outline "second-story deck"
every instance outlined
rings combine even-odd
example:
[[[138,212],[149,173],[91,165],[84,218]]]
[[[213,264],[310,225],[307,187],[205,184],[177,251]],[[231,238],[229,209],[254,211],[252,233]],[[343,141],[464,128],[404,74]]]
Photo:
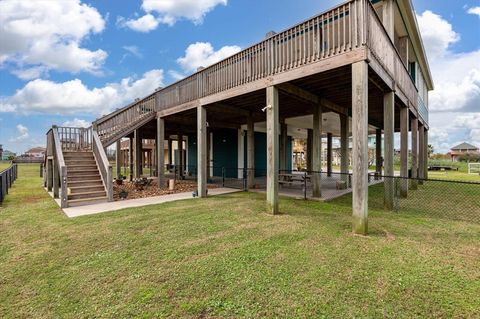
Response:
[[[107,145],[155,117],[157,113],[161,116],[166,116],[195,108],[199,105],[208,105],[256,92],[269,86],[290,82],[303,83],[318,95],[326,95],[335,105],[348,109],[352,106],[349,92],[340,90],[348,88],[351,77],[347,66],[366,59],[369,63],[372,83],[382,90],[390,89],[395,91],[399,102],[410,108],[412,112],[418,114],[423,124],[428,126],[428,110],[422,100],[405,64],[393,42],[387,33],[373,5],[367,0],[352,0],[344,3],[286,30],[270,36],[264,40],[230,57],[191,75],[97,121],[96,126],[100,137]],[[308,78],[323,73],[323,82],[331,82],[337,87],[309,85]],[[381,122],[381,111],[377,112],[377,119],[372,111],[372,121]],[[372,99],[377,98],[372,93]]]

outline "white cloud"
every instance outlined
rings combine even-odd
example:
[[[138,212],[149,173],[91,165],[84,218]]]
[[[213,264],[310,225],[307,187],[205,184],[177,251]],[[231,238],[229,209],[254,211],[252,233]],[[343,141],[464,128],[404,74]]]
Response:
[[[140,50],[139,47],[135,46],[123,46],[124,51],[125,50],[134,56],[138,58],[142,58],[143,56],[143,55]]]
[[[86,128],[91,126],[91,123],[82,119],[75,118],[72,120],[70,120],[63,123],[62,126],[67,127],[73,127]]]
[[[186,77],[186,75],[175,70],[169,70],[168,73],[173,80],[176,81],[182,80],[182,79]]]
[[[216,51],[210,43],[206,42],[198,42],[193,44],[189,45],[185,52],[185,56],[177,59],[177,63],[180,65],[185,72],[192,72],[196,71],[198,67],[206,67],[224,59],[242,50],[239,46],[225,46]]]
[[[429,101],[430,115],[430,140],[437,151],[446,152],[456,143],[463,140],[471,142],[480,139],[475,137],[476,130],[480,128],[480,50],[458,53],[452,52],[452,46],[461,39],[460,35],[454,31],[453,26],[444,18],[430,11],[426,11],[417,17],[420,29],[430,64],[435,85],[435,90],[430,93]]]
[[[12,68],[14,73],[23,79],[31,79],[39,76],[50,70],[66,71],[74,73],[87,72],[94,74],[99,74],[107,56],[106,52],[100,49],[94,51],[80,47],[82,43],[89,35],[103,32],[105,25],[105,21],[99,13],[96,8],[82,3],[78,0],[52,1],[15,1],[7,0],[0,2],[0,37],[2,41],[0,48],[0,65],[7,65]]]
[[[468,9],[467,12],[467,13],[479,16],[480,18],[480,6],[476,6],[478,7],[473,7]]]
[[[149,94],[157,88],[163,85],[163,70],[155,70],[147,71],[140,80],[133,77],[124,78],[119,83],[108,83],[104,87],[89,89],[78,79],[59,83],[47,80],[37,79],[29,82],[12,96],[8,97],[4,97],[0,99],[0,111],[13,111],[25,113],[68,114],[72,114],[76,113],[101,115],[109,112],[115,108],[131,102],[136,98],[139,98]]]
[[[120,16],[117,20],[117,25],[121,26],[122,27],[127,27],[135,31],[142,32],[146,33],[156,29],[160,22],[157,18],[150,14],[147,14],[137,19],[132,19],[126,20]]]
[[[422,14],[417,16],[417,18],[423,41],[429,58],[434,59],[444,55],[450,45],[460,40],[460,35],[454,31],[452,26],[449,22],[445,20],[439,15],[438,15],[428,10]]]
[[[26,140],[29,136],[29,131],[27,127],[21,124],[19,124],[16,126],[16,130],[17,134],[15,138],[11,138],[10,141],[11,142],[18,142]]]
[[[117,21],[121,27],[128,27],[136,31],[143,32],[148,32],[157,28],[160,23],[172,26],[180,19],[186,19],[191,21],[195,24],[201,24],[206,14],[212,10],[218,5],[227,5],[227,0],[143,0],[142,9],[147,13],[140,18],[127,20],[121,16]]]

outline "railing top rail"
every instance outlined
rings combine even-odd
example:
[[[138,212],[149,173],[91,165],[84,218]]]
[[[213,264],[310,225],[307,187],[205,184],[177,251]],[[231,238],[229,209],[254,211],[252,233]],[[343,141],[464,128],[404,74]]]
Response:
[[[186,82],[190,79],[200,74],[205,73],[212,69],[216,66],[228,60],[233,59],[240,56],[247,51],[263,43],[265,43],[272,39],[272,38],[279,37],[283,34],[295,29],[304,24],[315,19],[342,7],[349,3],[352,3],[359,0],[347,0],[322,12],[302,21],[292,26],[286,28],[247,47],[243,49],[239,52],[197,71],[192,74],[165,87],[155,93],[161,93],[183,82]],[[371,2],[368,0],[362,0],[364,1]]]
[[[64,160],[62,148],[60,138],[59,136],[57,127],[52,127],[53,131],[53,135],[55,151],[57,157],[58,163],[58,164],[60,168],[65,167],[65,162]]]
[[[93,122],[97,125],[102,123],[110,119],[126,110],[139,104],[155,96],[155,94],[162,90],[160,90],[149,94],[140,99],[136,101],[134,101],[116,110],[97,119]]]
[[[101,162],[104,168],[105,167],[106,168],[111,167],[111,166],[110,162],[109,162],[105,152],[104,151],[100,151],[99,153]],[[103,146],[97,132],[95,131],[94,130],[92,136],[93,140],[93,144],[100,149],[103,149]]]

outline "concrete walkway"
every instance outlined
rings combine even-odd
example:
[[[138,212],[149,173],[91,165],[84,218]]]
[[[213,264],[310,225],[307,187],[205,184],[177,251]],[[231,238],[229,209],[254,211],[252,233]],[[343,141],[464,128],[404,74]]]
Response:
[[[178,193],[160,196],[136,199],[117,201],[84,206],[72,207],[63,209],[63,212],[70,218],[89,215],[97,214],[105,212],[109,212],[128,208],[145,206],[169,202],[188,199],[193,199],[192,192],[186,192],[182,193]],[[208,192],[209,196],[213,196],[238,192],[241,190],[229,188],[217,188],[213,189],[209,189]],[[60,199],[55,199],[56,203],[60,206]],[[52,192],[48,194],[52,196]]]

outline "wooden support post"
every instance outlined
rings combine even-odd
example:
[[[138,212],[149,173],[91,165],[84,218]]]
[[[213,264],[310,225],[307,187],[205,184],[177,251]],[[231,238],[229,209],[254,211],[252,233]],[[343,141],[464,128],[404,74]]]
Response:
[[[278,183],[279,159],[279,98],[278,90],[274,85],[266,88],[267,118],[267,193],[267,209],[269,213],[276,214],[279,212]]]
[[[333,149],[332,140],[333,136],[332,133],[327,133],[327,176],[330,177],[331,177],[332,173],[332,163]]]
[[[201,105],[197,107],[197,188],[198,196],[202,198],[207,196],[207,112],[205,107]]]
[[[47,175],[47,189],[49,192],[52,191],[53,185],[53,160],[51,159],[47,159],[47,171],[46,169]]]
[[[173,153],[172,144],[172,139],[169,138],[168,141],[168,163],[170,168],[173,164],[172,153]]]
[[[59,198],[59,190],[60,178],[60,174],[57,160],[54,160],[53,163],[53,194],[54,198]]]
[[[313,193],[313,197],[320,198],[321,196],[321,183],[322,149],[322,107],[320,104],[314,106],[313,113],[313,128],[312,151],[312,179]]]
[[[308,129],[307,132],[307,146],[306,161],[307,171],[310,172],[312,171],[312,163],[313,143],[313,131],[312,129]]]
[[[286,122],[285,124],[285,119],[282,119],[280,125],[280,132],[281,130],[280,139],[280,171],[286,171],[287,169],[288,162],[287,151],[288,137],[288,133],[287,129],[288,129]]]
[[[129,180],[131,181],[133,180],[134,168],[134,142],[133,138],[129,138]]]
[[[346,187],[349,187],[349,180],[348,176],[349,170],[349,139],[348,141],[349,130],[348,115],[340,115],[340,120],[341,130],[340,134],[341,152],[341,157],[340,170],[342,174],[342,179],[345,183]]]
[[[394,209],[394,195],[395,191],[394,187],[395,185],[393,177],[394,175],[394,126],[395,107],[394,102],[395,96],[395,92],[389,92],[384,95],[384,169],[384,175],[387,176],[384,180],[384,209],[390,211]]]
[[[134,177],[136,178],[140,178],[142,174],[142,147],[143,149],[142,141],[139,130],[138,129],[134,131],[135,157],[135,170]]]
[[[246,167],[244,157],[245,159],[245,153],[246,149],[245,144],[245,131],[241,128],[237,130],[237,174],[236,174],[238,179],[243,179],[243,174]]]
[[[424,128],[424,167],[424,179],[428,179],[428,161],[429,157],[428,152],[428,129]]]
[[[178,151],[179,161],[178,165],[179,169],[178,170],[180,179],[183,179],[184,175],[185,168],[184,165],[184,159],[183,140],[183,136],[180,132],[177,136],[178,136]]]
[[[161,117],[157,117],[157,132],[156,143],[155,148],[156,146],[156,151],[157,157],[156,155],[157,177],[157,184],[158,188],[164,187],[166,186],[165,171],[165,162],[164,151],[165,129],[165,120]]]
[[[380,129],[376,129],[376,171],[377,175],[381,175],[382,173],[382,130]]]
[[[414,117],[412,117],[411,122],[411,129],[412,147],[412,168],[411,166],[412,174],[412,179],[410,185],[411,189],[414,190],[418,189],[418,183],[417,179],[418,175],[418,118]]]
[[[121,173],[121,140],[117,140],[116,145],[116,154],[115,158],[116,162],[116,178],[119,179],[120,179]]]
[[[254,124],[253,117],[249,116],[247,120],[247,186],[249,189],[253,188],[254,184],[255,173],[254,169],[255,169],[254,159],[255,159],[254,155],[255,149],[255,139]]]
[[[419,183],[421,185],[423,184],[423,180],[425,177],[425,155],[424,151],[425,145],[425,133],[424,135],[425,126],[422,124],[420,124],[419,129],[418,136],[419,134],[418,156],[419,154],[418,163],[418,177],[420,178]]]
[[[352,64],[352,134],[353,138],[352,159],[353,174],[352,178],[353,208],[353,233],[365,235],[368,233],[368,66],[366,62],[363,61]]]
[[[408,197],[408,142],[409,120],[409,111],[407,107],[402,107],[400,110],[400,127],[401,133],[400,140],[401,138],[400,145],[400,176],[403,177],[400,183],[400,196],[404,198]]]

